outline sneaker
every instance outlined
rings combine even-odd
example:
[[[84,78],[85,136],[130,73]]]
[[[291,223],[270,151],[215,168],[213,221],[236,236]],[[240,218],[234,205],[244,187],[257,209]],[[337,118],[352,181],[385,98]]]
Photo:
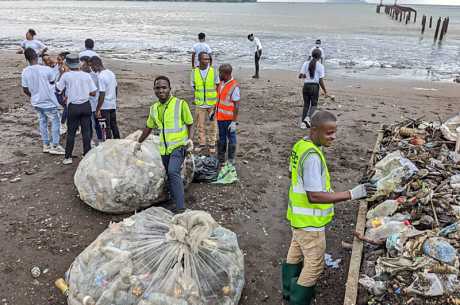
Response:
[[[308,129],[309,128],[311,127],[311,123],[310,116],[309,118],[308,116],[304,118],[304,121]]]
[[[174,207],[171,211],[172,213],[178,215],[176,214],[181,214],[185,212],[186,210],[186,208],[178,208]]]
[[[300,127],[302,129],[307,129],[307,126],[305,122],[301,122]]]
[[[45,153],[49,153],[50,151],[50,145],[43,145],[43,147],[42,152]]]
[[[72,164],[72,158],[65,158],[62,162],[62,164],[67,165]]]
[[[66,134],[67,130],[67,125],[65,124],[61,124],[60,129],[60,135],[62,135]]]
[[[62,146],[58,145],[54,146],[51,146],[49,153],[53,155],[63,155],[65,154],[65,150]]]

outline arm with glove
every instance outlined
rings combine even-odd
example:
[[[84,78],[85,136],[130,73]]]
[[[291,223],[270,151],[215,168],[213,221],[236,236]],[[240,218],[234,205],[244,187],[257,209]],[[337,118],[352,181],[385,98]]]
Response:
[[[365,184],[361,184],[348,191],[336,192],[307,192],[308,197],[311,203],[336,203],[349,200],[355,200],[365,198],[372,195],[376,189],[374,185],[367,183]]]

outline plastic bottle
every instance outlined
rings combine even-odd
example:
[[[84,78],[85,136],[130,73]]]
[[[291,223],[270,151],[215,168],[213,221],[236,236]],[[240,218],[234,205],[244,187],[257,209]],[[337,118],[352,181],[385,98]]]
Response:
[[[377,205],[377,206],[367,212],[367,219],[372,219],[372,218],[389,216],[393,215],[397,210],[400,204],[404,203],[405,202],[405,198],[404,197],[400,197],[396,200],[387,200]]]
[[[411,226],[409,221],[399,222],[401,221],[390,221],[379,226],[375,228],[369,228],[366,232],[365,237],[376,242],[384,242],[390,235],[400,233],[410,229]]]
[[[377,217],[370,219],[366,222],[366,227],[369,228],[377,228],[389,222],[395,221],[399,222],[403,222],[406,220],[410,220],[411,218],[410,214],[406,213],[402,214],[398,213],[392,216],[378,217]]]

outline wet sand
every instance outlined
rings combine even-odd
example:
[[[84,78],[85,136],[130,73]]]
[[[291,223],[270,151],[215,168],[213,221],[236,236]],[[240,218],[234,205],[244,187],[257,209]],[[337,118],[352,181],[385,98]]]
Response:
[[[62,158],[42,153],[37,118],[27,98],[20,89],[20,76],[25,63],[22,56],[9,52],[0,52],[0,194],[0,235],[4,240],[0,252],[0,270],[2,277],[0,288],[3,305],[66,304],[65,300],[53,286],[54,280],[63,275],[75,257],[101,233],[111,221],[118,221],[127,215],[107,215],[93,210],[80,201],[73,183],[73,177],[78,161],[71,166],[61,166]],[[280,289],[280,264],[285,257],[291,236],[285,217],[289,181],[288,158],[292,145],[307,132],[298,128],[302,108],[301,83],[297,78],[297,73],[289,71],[262,70],[262,79],[251,80],[252,70],[235,68],[235,77],[241,84],[242,98],[239,130],[238,167],[240,183],[223,187],[204,184],[192,184],[186,195],[188,208],[208,210],[218,221],[238,234],[240,245],[245,254],[246,274],[246,285],[240,305],[282,304]],[[338,137],[334,146],[326,151],[335,190],[347,190],[358,182],[366,165],[380,125],[392,123],[406,117],[418,118],[423,116],[428,120],[445,119],[459,111],[460,84],[393,80],[369,80],[328,76],[326,82],[330,94],[335,95],[335,101],[321,97],[319,107],[337,114],[339,121]],[[171,78],[175,94],[191,102],[192,94],[189,82],[189,65],[174,65],[144,64],[111,60],[105,65],[117,74],[120,93],[118,115],[122,137],[144,126],[153,95],[152,86],[154,77],[163,73]],[[351,242],[358,205],[352,202],[337,204],[335,220],[327,231],[327,253],[342,260],[338,269],[327,268],[320,280],[317,305],[342,304],[350,252],[341,248],[341,240]],[[34,266],[49,270],[36,280],[31,277],[30,270]],[[81,154],[81,140],[78,136],[74,155]]]

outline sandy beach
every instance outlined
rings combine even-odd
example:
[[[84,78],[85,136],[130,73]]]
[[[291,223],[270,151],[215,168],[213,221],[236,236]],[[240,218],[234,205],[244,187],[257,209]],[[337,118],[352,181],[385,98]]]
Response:
[[[0,180],[0,234],[4,241],[0,251],[0,296],[4,305],[66,304],[65,298],[53,287],[54,280],[64,274],[76,256],[102,232],[110,222],[119,221],[128,215],[108,215],[95,211],[80,201],[73,183],[73,175],[78,164],[75,160],[73,166],[63,166],[61,158],[42,153],[36,114],[20,87],[21,70],[27,65],[22,55],[2,51],[0,55]],[[301,84],[295,72],[278,70],[262,70],[261,79],[253,81],[251,70],[235,68],[234,76],[241,84],[242,96],[237,163],[240,180],[239,184],[223,187],[205,184],[193,184],[185,194],[188,208],[206,210],[224,226],[236,232],[245,255],[246,283],[240,305],[281,304],[280,279],[280,265],[285,257],[291,236],[285,217],[289,181],[288,158],[293,144],[307,133],[298,127],[302,108]],[[392,123],[406,118],[445,119],[459,111],[460,84],[399,80],[370,80],[330,75],[325,78],[329,93],[335,96],[335,101],[321,97],[319,108],[334,112],[339,118],[338,137],[334,146],[326,151],[335,190],[346,190],[358,182],[366,165],[380,125]],[[108,60],[105,66],[114,71],[118,79],[120,96],[118,113],[120,130],[123,137],[144,126],[149,107],[153,100],[153,77],[164,74],[171,78],[175,95],[192,101],[189,65],[167,65]],[[342,304],[350,251],[341,248],[341,241],[352,242],[358,204],[351,202],[337,204],[335,220],[327,231],[328,252],[335,259],[342,259],[339,269],[326,268],[320,282],[316,305]],[[37,279],[31,278],[30,269],[34,266],[49,270]],[[77,137],[75,155],[81,154],[81,138]]]

